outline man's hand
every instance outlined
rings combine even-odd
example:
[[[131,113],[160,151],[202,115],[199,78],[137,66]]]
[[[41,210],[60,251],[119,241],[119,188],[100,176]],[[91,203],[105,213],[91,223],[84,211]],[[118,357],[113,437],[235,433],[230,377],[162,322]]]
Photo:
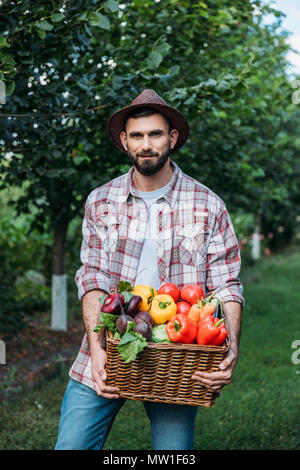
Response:
[[[116,387],[110,387],[105,384],[107,377],[105,368],[106,362],[106,353],[104,349],[99,346],[99,347],[93,349],[93,352],[91,352],[91,376],[94,383],[96,393],[100,396],[111,399],[119,398],[119,389]]]
[[[238,359],[238,354],[231,349],[229,349],[228,355],[220,365],[219,367],[220,371],[212,372],[208,372],[196,371],[192,378],[194,380],[198,381],[202,385],[206,387],[209,391],[217,392],[221,390],[223,386],[229,384],[231,381],[232,375]]]
[[[223,386],[229,384],[231,381],[234,369],[237,363],[241,331],[242,311],[241,305],[237,302],[230,301],[223,304],[223,308],[224,314],[227,321],[227,326],[229,337],[230,348],[227,356],[218,368],[221,370],[214,372],[206,372],[196,371],[192,377],[192,379],[198,381],[201,385],[206,386],[208,390],[216,392],[221,390]]]
[[[96,393],[100,396],[107,398],[119,398],[119,388],[106,386],[105,382],[107,378],[105,369],[106,361],[106,353],[102,346],[103,344],[104,329],[97,334],[91,330],[96,326],[99,321],[100,307],[99,300],[102,295],[106,294],[106,292],[96,289],[86,293],[82,299],[82,311],[83,319],[87,335],[91,359],[91,376],[94,383]]]

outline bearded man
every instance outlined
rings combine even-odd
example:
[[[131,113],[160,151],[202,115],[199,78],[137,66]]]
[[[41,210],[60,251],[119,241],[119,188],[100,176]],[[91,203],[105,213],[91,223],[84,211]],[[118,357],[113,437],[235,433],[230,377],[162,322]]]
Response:
[[[81,252],[82,264],[75,275],[86,333],[77,357],[69,372],[70,378],[62,405],[58,439],[55,449],[102,449],[115,418],[125,400],[120,395],[118,388],[106,385],[106,356],[103,332],[97,335],[91,330],[99,321],[99,298],[117,286],[120,280],[136,284],[149,285],[158,290],[161,285],[168,282],[174,283],[181,289],[184,285],[196,283],[202,286],[206,294],[213,292],[222,303],[229,331],[230,348],[227,356],[221,364],[219,371],[207,373],[198,371],[191,378],[215,393],[230,382],[238,359],[242,312],[244,301],[241,282],[238,277],[240,269],[240,252],[231,221],[224,202],[211,190],[190,176],[186,175],[171,158],[172,154],[186,143],[189,135],[189,125],[182,113],[170,106],[154,90],[144,90],[130,105],[115,112],[108,121],[107,128],[110,137],[119,150],[126,153],[132,166],[128,172],[92,191],[86,201]],[[143,404],[150,421],[153,449],[158,450],[166,449],[193,450],[194,429],[198,406],[176,405],[145,401]]]

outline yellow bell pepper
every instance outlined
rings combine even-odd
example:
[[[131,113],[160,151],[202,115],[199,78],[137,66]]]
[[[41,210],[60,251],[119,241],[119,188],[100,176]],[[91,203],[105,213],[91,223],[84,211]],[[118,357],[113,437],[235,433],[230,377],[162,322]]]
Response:
[[[145,285],[135,285],[131,293],[134,295],[139,295],[142,299],[139,309],[142,311],[148,311],[150,307],[150,304],[153,298],[157,295],[157,291],[153,287]]]
[[[155,324],[159,325],[168,322],[177,312],[177,308],[176,304],[171,296],[167,294],[159,294],[154,296],[152,301],[150,310],[149,312]]]

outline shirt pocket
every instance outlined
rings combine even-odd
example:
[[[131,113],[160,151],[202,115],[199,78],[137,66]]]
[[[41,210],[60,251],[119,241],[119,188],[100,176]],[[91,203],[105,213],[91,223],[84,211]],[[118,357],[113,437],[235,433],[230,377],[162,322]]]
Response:
[[[178,227],[176,230],[176,236],[178,244],[179,262],[185,265],[189,265],[195,267],[201,264],[206,263],[206,256],[207,234],[206,226],[194,224],[187,224],[182,227]]]
[[[116,251],[119,234],[118,235],[119,228],[119,224],[118,217],[116,213],[111,213],[107,211],[102,212],[104,213],[98,213],[95,221],[96,225],[96,230],[99,237],[100,237],[103,249],[108,253],[113,253]]]

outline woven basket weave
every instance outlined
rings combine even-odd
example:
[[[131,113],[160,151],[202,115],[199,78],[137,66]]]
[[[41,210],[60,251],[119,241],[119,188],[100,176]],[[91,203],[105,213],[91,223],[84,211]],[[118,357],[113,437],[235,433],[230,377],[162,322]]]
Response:
[[[155,343],[149,342],[143,351],[138,354],[136,359],[128,364],[124,362],[117,349],[120,340],[113,338],[112,332],[106,331],[106,343],[107,361],[106,365],[107,377],[106,385],[119,387],[120,397],[134,400],[149,401],[174,404],[184,404],[211,407],[219,393],[209,391],[191,378],[194,372],[198,370],[209,372],[217,371],[219,365],[226,356],[229,348],[228,340],[223,346],[202,346],[195,344]]]

